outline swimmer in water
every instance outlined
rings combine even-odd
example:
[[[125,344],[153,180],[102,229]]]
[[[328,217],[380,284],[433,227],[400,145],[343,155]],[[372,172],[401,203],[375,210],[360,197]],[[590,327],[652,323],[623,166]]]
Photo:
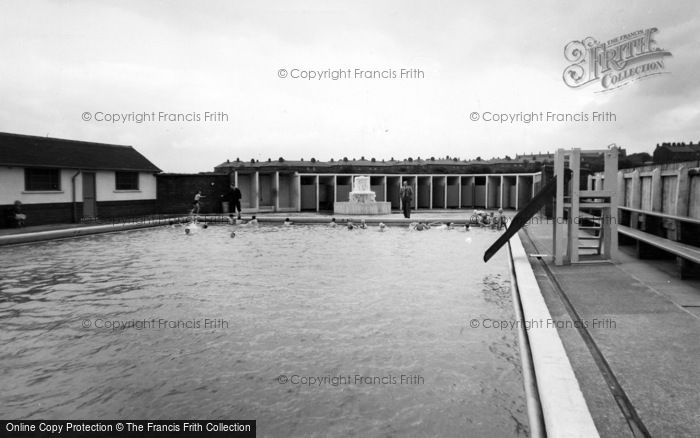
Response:
[[[380,222],[378,226],[378,230],[381,232],[384,232],[386,229],[386,225],[384,223]]]
[[[495,215],[495,214],[493,211],[489,213],[488,220],[488,224],[491,229],[495,229],[497,227],[497,223]]]
[[[253,215],[248,223],[250,225],[254,225],[252,226],[258,225],[258,221],[255,215]]]
[[[470,225],[468,221],[466,224],[465,222],[465,231],[470,231]]]
[[[422,222],[419,222],[415,227],[414,229],[417,231],[422,231],[431,229],[429,225]]]
[[[507,218],[504,214],[502,208],[499,208],[498,212],[498,216],[495,219],[496,227],[499,231],[502,227],[505,228],[507,227]]]
[[[364,229],[368,228],[367,227],[366,223],[364,219],[362,219],[360,224],[359,228]]]
[[[236,233],[235,232],[231,232],[230,236],[231,238],[235,238],[236,237]]]
[[[347,224],[347,229],[349,230],[353,230],[355,227],[352,221],[348,221]]]
[[[292,221],[288,218],[287,217],[283,223],[284,226],[288,226],[292,225]]]
[[[235,225],[236,223],[236,221],[233,214],[229,214],[228,219],[228,223],[231,225]]]
[[[452,224],[450,221],[448,224],[444,224],[441,222],[435,222],[427,224],[428,228],[428,229],[434,227],[435,227],[440,230],[447,230],[452,229]]]
[[[466,223],[474,224],[478,223],[479,219],[479,217],[477,213],[477,210],[474,210],[473,214],[469,217],[467,218]]]
[[[336,227],[337,225],[336,219],[333,217],[332,219],[331,217],[331,222],[329,223],[329,227]]]

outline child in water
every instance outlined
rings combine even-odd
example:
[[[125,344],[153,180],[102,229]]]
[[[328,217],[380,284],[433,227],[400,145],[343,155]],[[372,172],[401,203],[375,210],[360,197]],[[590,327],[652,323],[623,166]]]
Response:
[[[384,223],[380,222],[378,226],[379,233],[380,232],[384,232],[386,229],[386,225]]]
[[[284,226],[288,226],[292,225],[292,221],[288,218],[287,217],[283,223]]]
[[[507,227],[507,218],[504,214],[502,208],[499,208],[498,212],[498,216],[496,216],[495,220],[497,229],[500,230],[502,227],[505,228]]]
[[[199,226],[199,224],[195,222],[190,222],[185,228],[185,234],[188,235],[194,234],[198,232],[203,228]]]
[[[333,217],[332,219],[331,217],[331,222],[329,223],[329,227],[336,227],[337,225],[336,219]]]
[[[421,222],[416,223],[414,222],[409,225],[409,230],[422,231],[430,229],[429,225],[422,222]]]

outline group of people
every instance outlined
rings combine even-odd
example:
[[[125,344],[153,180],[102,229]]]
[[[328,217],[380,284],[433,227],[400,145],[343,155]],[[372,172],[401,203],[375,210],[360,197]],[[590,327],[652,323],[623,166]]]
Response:
[[[482,210],[475,210],[468,223],[499,229],[507,226],[507,218],[503,213],[503,209],[498,209],[498,217],[492,212],[488,213]],[[229,192],[225,195],[221,195],[222,201],[227,202],[233,214],[229,215],[231,218],[235,213],[237,216],[237,220],[241,220],[241,203],[242,195],[240,189],[235,185],[231,183]],[[402,211],[405,218],[410,218],[411,214],[411,208],[414,196],[413,189],[404,179],[399,195],[401,200]],[[199,189],[194,197],[190,214],[194,216],[198,215],[201,207],[200,202],[205,197]],[[292,224],[288,217],[285,221],[285,225]],[[335,224],[335,220],[333,217],[331,225]],[[354,228],[355,226],[351,222],[348,224]],[[359,227],[362,228],[363,219]],[[430,224],[425,224],[428,228]]]
[[[236,218],[233,214],[229,214],[228,219],[228,223],[231,225],[245,226],[252,225],[258,225],[258,221],[256,216],[254,215],[252,216],[250,220],[246,221],[241,218],[240,215]]]
[[[237,213],[237,219],[241,220],[241,203],[242,195],[240,189],[235,185],[231,183],[229,192],[221,196],[223,202],[228,202],[233,213]],[[201,206],[200,201],[206,197],[201,190],[198,190],[194,197],[190,214],[193,216],[199,214]]]
[[[367,229],[368,227],[367,223],[366,223],[365,219],[361,219],[358,225],[353,222],[354,221],[348,220],[345,225],[348,230],[361,229]],[[378,225],[378,231],[382,232],[386,230],[387,226],[382,221]],[[336,227],[339,225],[334,217],[333,217],[329,223],[329,227]]]
[[[441,230],[451,230],[459,228],[452,222],[442,223],[444,222],[433,222],[429,223],[421,222],[411,222],[408,226],[409,231],[424,231],[433,228]],[[349,220],[345,223],[345,227],[349,230],[360,229],[367,229],[368,227],[365,219],[361,219],[358,225],[351,220]],[[380,221],[377,226],[379,232],[383,232],[387,230],[387,225]],[[339,225],[335,218],[332,218],[328,225],[334,228]],[[471,227],[468,221],[464,226],[465,231],[469,231]]]
[[[499,230],[507,227],[507,217],[503,214],[503,209],[498,209],[498,216],[492,211],[488,213],[482,210],[474,210],[473,214],[467,221],[464,227],[467,232],[471,225],[477,225]],[[229,192],[221,197],[223,202],[228,202],[232,212],[229,216],[229,224],[242,226],[259,224],[255,215],[250,220],[246,222],[241,219],[241,203],[242,195],[240,189],[235,185],[231,183]],[[414,194],[412,187],[404,180],[400,192],[400,196],[404,218],[410,218]],[[449,230],[456,228],[452,222],[445,223],[439,222],[431,223],[413,222],[408,225],[409,230],[422,231],[434,228]],[[194,196],[191,213],[192,219],[190,224],[197,225],[197,216],[200,211],[200,201],[205,197],[200,189]],[[365,220],[361,219],[358,225],[348,219],[345,225],[348,230],[368,228]],[[378,231],[385,231],[388,227],[381,221],[378,225]],[[292,225],[292,221],[287,217],[282,224],[286,226]],[[338,225],[334,217],[328,225],[334,227]],[[231,237],[236,236],[233,231]]]
[[[499,230],[502,228],[507,228],[508,218],[504,214],[502,208],[499,208],[497,216],[492,210],[489,214],[488,212],[481,210],[474,210],[473,214],[470,219],[469,222],[473,224],[477,224],[484,227],[488,227]]]
[[[448,230],[458,229],[453,222],[441,223],[443,222],[433,222],[429,223],[421,222],[412,222],[409,226],[409,230],[414,231],[423,231],[431,229]],[[464,226],[465,231],[470,231],[470,225],[467,221]]]

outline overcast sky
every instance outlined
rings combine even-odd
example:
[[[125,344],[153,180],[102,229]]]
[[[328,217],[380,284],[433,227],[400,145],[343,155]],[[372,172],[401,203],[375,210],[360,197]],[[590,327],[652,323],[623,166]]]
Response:
[[[165,172],[206,172],[227,159],[326,159],[347,157],[388,158],[457,156],[463,158],[502,156],[566,147],[601,148],[614,142],[632,152],[652,152],[656,143],[666,141],[700,141],[700,5],[695,1],[543,1],[539,2],[393,1],[112,1],[4,1],[0,22],[0,131],[134,146]],[[565,44],[591,36],[601,42],[652,26],[659,29],[653,39],[673,56],[663,58],[667,74],[655,75],[603,94],[600,85],[569,89],[561,77],[569,63],[564,56]],[[574,114],[611,111],[617,120],[608,122],[495,123],[483,121],[484,113],[549,112]],[[399,75],[401,68],[422,70],[423,78],[312,80],[290,78],[294,70],[393,70]],[[205,111],[227,113],[228,121],[116,123],[95,120],[103,113],[146,113],[197,114],[202,118]],[[477,112],[481,120],[471,121],[470,113]],[[279,77],[281,68],[287,70],[288,77]]]

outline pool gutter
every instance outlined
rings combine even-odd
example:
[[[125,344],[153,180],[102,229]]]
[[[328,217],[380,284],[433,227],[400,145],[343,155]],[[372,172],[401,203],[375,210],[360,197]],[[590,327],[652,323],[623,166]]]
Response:
[[[509,241],[511,272],[516,316],[519,320],[521,356],[523,364],[523,375],[532,437],[599,437],[598,433],[563,345],[543,297],[518,234]],[[529,323],[529,330],[524,330]]]
[[[518,323],[517,327],[518,335],[518,342],[522,367],[523,383],[525,392],[529,429],[529,436],[532,438],[544,438],[546,435],[541,404],[537,388],[537,383],[533,360],[528,338],[523,322],[525,320],[522,307],[517,281],[517,275],[515,271],[512,256],[512,250],[508,241],[509,258],[508,258],[511,277],[511,291],[515,317]]]
[[[167,225],[173,222],[182,222],[186,219],[177,217],[168,219],[156,219],[138,222],[128,223],[117,223],[101,225],[73,227],[69,228],[55,230],[41,231],[18,234],[12,234],[0,236],[0,246],[29,243],[43,241],[70,238],[89,235],[108,233],[139,229]]]

